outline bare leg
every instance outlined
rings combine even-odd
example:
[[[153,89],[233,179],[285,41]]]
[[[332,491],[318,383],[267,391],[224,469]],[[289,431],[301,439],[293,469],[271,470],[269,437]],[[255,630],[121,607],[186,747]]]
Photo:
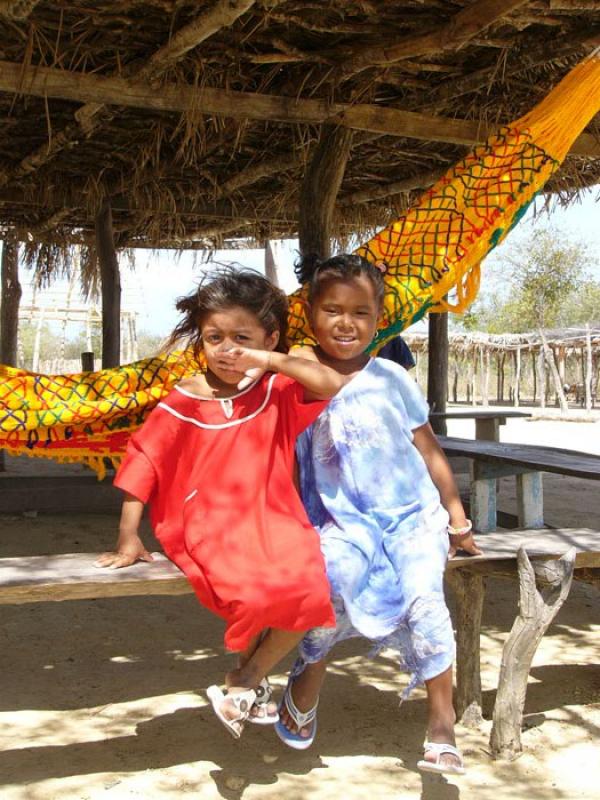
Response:
[[[454,727],[456,718],[452,700],[453,685],[452,680],[452,667],[449,667],[445,672],[425,682],[428,702],[428,740],[437,743],[444,743],[455,745]],[[449,765],[460,766],[457,758],[450,754],[443,754],[440,763]],[[432,753],[426,760],[434,761],[436,757]]]
[[[325,677],[327,665],[325,659],[314,663],[307,664],[302,673],[295,679],[291,688],[292,698],[297,709],[302,712],[306,712],[313,708],[317,702]],[[308,738],[310,734],[312,723],[300,729],[289,714],[284,704],[280,712],[280,718],[283,725],[290,731],[304,738]]]
[[[237,669],[226,674],[226,683],[229,695],[256,688],[260,682],[280,660],[296,646],[303,637],[305,632],[293,632],[274,629],[270,629],[244,664]],[[222,714],[231,720],[237,716],[237,711],[226,699],[222,707]]]
[[[244,667],[254,654],[260,643],[263,636],[266,632],[263,632],[252,639],[251,643],[246,650],[238,654],[238,668],[240,669]],[[267,716],[274,716],[277,712],[277,703],[270,701],[262,705],[254,704],[250,712],[251,717],[263,718]]]

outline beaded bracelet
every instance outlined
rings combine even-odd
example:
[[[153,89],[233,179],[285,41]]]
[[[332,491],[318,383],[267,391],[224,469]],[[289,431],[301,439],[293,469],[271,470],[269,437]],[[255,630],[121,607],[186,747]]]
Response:
[[[456,536],[464,536],[472,531],[472,521],[468,519],[466,520],[467,524],[464,526],[459,528],[455,528],[449,524],[447,529],[449,535]]]

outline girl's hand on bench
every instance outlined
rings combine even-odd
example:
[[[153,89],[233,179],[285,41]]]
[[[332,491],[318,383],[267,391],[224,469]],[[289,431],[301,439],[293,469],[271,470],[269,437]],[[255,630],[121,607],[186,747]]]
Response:
[[[474,556],[483,554],[476,544],[472,532],[465,534],[449,535],[450,543],[448,557],[449,559],[453,558],[459,550]]]
[[[115,551],[103,553],[95,562],[95,566],[102,568],[106,568],[115,569],[130,566],[139,560],[149,562],[154,560],[152,555],[147,551],[139,537],[135,539],[130,540],[125,544],[118,544]]]

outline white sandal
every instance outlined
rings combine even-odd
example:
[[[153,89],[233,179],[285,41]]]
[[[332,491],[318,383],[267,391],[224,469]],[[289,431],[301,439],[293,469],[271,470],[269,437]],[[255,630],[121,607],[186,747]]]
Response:
[[[265,677],[260,683],[256,690],[256,699],[253,708],[264,709],[264,716],[256,716],[249,713],[248,722],[259,725],[270,725],[279,722],[279,714],[277,710],[272,713],[268,713],[268,705],[272,700],[273,690],[268,680]]]
[[[460,752],[455,746],[445,743],[436,743],[426,741],[424,744],[424,755],[431,753],[435,754],[435,761],[431,761],[424,759],[420,760],[417,764],[417,768],[422,771],[462,775],[466,773],[464,766],[463,758]],[[459,765],[441,763],[441,759],[444,754],[451,755],[458,759]]]
[[[224,694],[219,686],[213,685],[207,688],[207,695],[212,705],[214,711],[217,717],[228,731],[234,738],[239,739],[243,730],[243,723],[248,719],[250,710],[256,699],[256,692],[252,689],[232,694]],[[238,716],[231,718],[226,717],[223,713],[222,708],[225,701],[230,702],[238,712]]]
[[[295,705],[291,692],[294,678],[290,677],[281,703],[280,710],[285,707],[289,715],[297,726],[299,731],[310,724],[312,726],[308,737],[303,737],[298,733],[294,733],[287,728],[281,720],[275,724],[275,730],[279,738],[288,746],[293,749],[300,750],[308,749],[313,743],[317,732],[317,716],[318,700],[312,708],[306,712],[301,712]]]

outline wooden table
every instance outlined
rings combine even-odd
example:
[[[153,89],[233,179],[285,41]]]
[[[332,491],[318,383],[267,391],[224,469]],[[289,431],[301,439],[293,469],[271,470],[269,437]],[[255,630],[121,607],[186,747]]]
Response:
[[[530,412],[514,411],[480,410],[476,409],[470,410],[467,409],[463,410],[454,410],[443,412],[430,412],[430,418],[454,419],[475,419],[475,434],[477,440],[499,441],[499,427],[506,424],[507,418],[527,418],[532,416]]]
[[[558,448],[523,444],[510,444],[481,440],[470,440],[453,437],[438,436],[439,441],[447,456],[459,456],[471,459],[470,513],[475,530],[484,533],[497,530],[497,481],[499,477],[515,476],[517,484],[517,513],[519,526],[526,528],[540,528],[544,526],[543,491],[542,472],[549,472],[596,481],[600,480],[600,456]]]

